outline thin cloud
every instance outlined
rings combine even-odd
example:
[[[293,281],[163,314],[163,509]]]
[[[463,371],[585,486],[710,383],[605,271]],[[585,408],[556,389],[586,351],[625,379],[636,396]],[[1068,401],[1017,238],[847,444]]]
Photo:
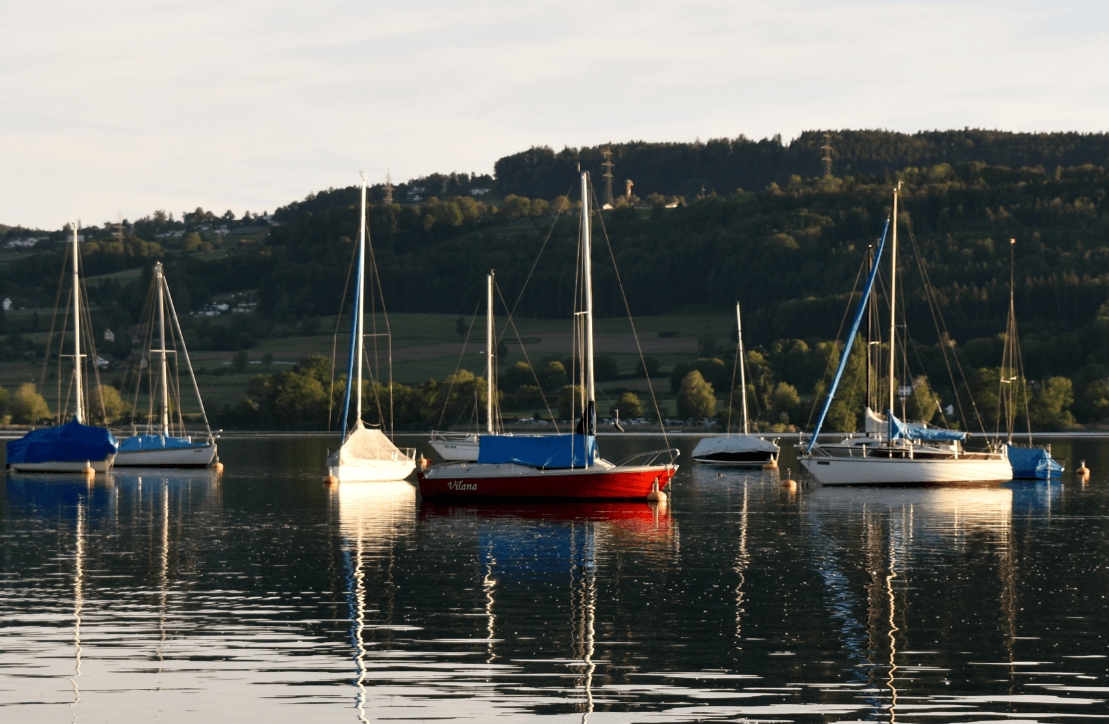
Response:
[[[1103,131],[1109,103],[1100,74],[1109,53],[1104,22],[1109,12],[1095,5],[1059,7],[1047,2],[716,2],[517,3],[257,2],[15,2],[0,8],[0,70],[4,112],[0,116],[0,222],[57,228],[72,215],[89,220],[136,218],[159,208],[177,212],[192,208],[269,210],[322,188],[355,183],[358,169],[379,180],[388,168],[398,180],[443,170],[490,172],[496,158],[542,143],[557,148],[624,140],[679,141],[725,136],[795,136],[803,130],[821,128],[886,128],[903,131],[969,126],[1024,130]]]

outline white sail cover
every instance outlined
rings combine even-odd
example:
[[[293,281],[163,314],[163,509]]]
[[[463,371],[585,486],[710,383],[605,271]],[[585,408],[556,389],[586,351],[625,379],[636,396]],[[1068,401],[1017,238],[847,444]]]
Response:
[[[371,468],[395,468],[397,464],[407,462],[408,458],[378,429],[365,428],[359,420],[355,429],[350,434],[339,449],[328,458],[328,466],[343,466]]]
[[[871,409],[871,408],[865,407],[865,430],[867,434],[876,435],[884,438],[888,433],[888,425],[887,421],[878,415]]]
[[[693,457],[707,456],[716,453],[731,453],[760,452],[775,453],[779,452],[779,446],[772,442],[753,435],[732,435],[728,436],[706,437],[699,441],[693,452]]]

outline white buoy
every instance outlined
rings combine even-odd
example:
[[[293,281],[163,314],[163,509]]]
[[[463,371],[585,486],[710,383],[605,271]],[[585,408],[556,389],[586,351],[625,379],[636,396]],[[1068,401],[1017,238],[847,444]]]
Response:
[[[653,502],[665,503],[667,500],[667,495],[659,489],[658,479],[656,478],[652,485],[652,490],[648,493],[647,498],[648,501]]]

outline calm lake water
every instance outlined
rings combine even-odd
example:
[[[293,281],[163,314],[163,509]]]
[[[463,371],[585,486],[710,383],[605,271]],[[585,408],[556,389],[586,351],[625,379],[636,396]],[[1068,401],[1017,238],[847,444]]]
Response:
[[[683,453],[671,503],[446,506],[423,503],[409,484],[346,484],[333,491],[321,485],[325,452],[333,437],[239,437],[220,440],[225,472],[119,472],[95,478],[7,476],[0,511],[0,722],[244,721],[289,722],[560,720],[579,722],[734,721],[771,722],[1065,722],[1109,719],[1109,441],[1056,438],[1053,452],[1073,469],[1082,458],[1094,472],[1090,482],[1014,483],[993,487],[865,489],[823,488],[802,473],[788,449],[780,473],[724,471],[688,463],[695,437],[674,436]],[[663,446],[659,438],[602,437],[599,448],[610,459]],[[787,466],[801,485],[793,491],[780,485]],[[402,436],[399,443],[426,448],[423,438]]]

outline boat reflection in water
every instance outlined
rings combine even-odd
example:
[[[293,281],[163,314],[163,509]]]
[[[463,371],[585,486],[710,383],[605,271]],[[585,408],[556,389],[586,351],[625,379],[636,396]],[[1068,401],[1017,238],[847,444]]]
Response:
[[[161,672],[167,636],[167,624],[175,581],[171,571],[172,550],[181,544],[180,510],[219,507],[218,476],[211,470],[183,471],[137,470],[124,474],[110,473],[101,476],[61,475],[9,476],[6,487],[8,509],[22,513],[25,519],[45,518],[56,521],[58,550],[40,551],[24,558],[25,565],[38,570],[42,560],[65,560],[61,575],[71,577],[71,606],[62,595],[41,609],[57,615],[60,622],[72,617],[72,674],[67,677],[72,687],[71,717],[78,719],[78,705],[94,713],[108,706],[114,691],[93,688],[89,702],[82,703],[82,664],[93,677]],[[100,583],[113,564],[106,556],[102,541],[129,537],[134,519],[144,520],[150,533],[140,538],[149,546],[152,568],[146,571],[147,588],[153,595],[154,617],[142,610],[128,612],[139,620],[123,621],[115,609],[117,602],[112,595],[122,591],[105,591],[89,580],[91,571]],[[50,675],[29,678],[21,695],[54,703]],[[155,671],[143,670],[136,662],[156,660]],[[49,655],[49,659],[63,658],[61,647]],[[155,617],[157,632],[145,633]],[[119,627],[127,628],[127,635],[119,635]]]
[[[951,679],[958,677],[956,666],[973,666],[951,655],[958,645],[944,637],[959,636],[936,618],[990,614],[989,610],[962,611],[982,604],[983,589],[997,588],[998,613],[1011,661],[1017,628],[1017,579],[1012,538],[1013,490],[1005,484],[979,487],[816,488],[804,496],[800,506],[809,513],[816,566],[824,580],[827,614],[839,631],[854,668],[852,679],[870,693],[865,696],[875,715],[895,722],[900,698],[914,698],[912,713],[923,717],[933,705],[937,716],[950,707],[952,701],[923,698],[912,689],[924,675],[939,672]],[[957,581],[949,578],[952,567],[960,571]]]
[[[553,706],[572,705],[584,723],[594,710],[594,679],[597,668],[597,618],[611,621],[620,607],[609,600],[620,598],[618,586],[604,579],[605,564],[629,552],[646,568],[677,561],[677,530],[667,505],[640,501],[608,501],[591,503],[439,505],[424,501],[420,507],[420,524],[471,522],[477,529],[480,573],[485,599],[487,665],[497,661],[498,628],[497,595],[509,599],[499,627],[513,633],[530,624],[521,618],[544,615],[543,630],[549,640],[540,643],[542,649],[569,639],[569,648],[530,661],[565,666],[573,673],[573,695]],[[530,659],[515,644],[502,658],[521,664]],[[521,595],[533,599],[532,613],[519,602]],[[559,625],[556,611],[569,618]],[[605,590],[599,600],[598,588]]]
[[[350,482],[339,485],[333,494],[333,503],[338,509],[350,626],[350,640],[356,676],[353,683],[357,690],[355,705],[360,721],[367,721],[365,710],[367,701],[366,683],[369,669],[367,661],[367,638],[373,638],[372,645],[387,644],[395,633],[412,629],[396,620],[396,597],[398,586],[394,576],[397,548],[403,538],[412,534],[415,523],[416,487],[404,481],[386,482]],[[368,595],[367,568],[371,568],[381,579]],[[371,610],[377,615],[372,623],[366,619]]]

